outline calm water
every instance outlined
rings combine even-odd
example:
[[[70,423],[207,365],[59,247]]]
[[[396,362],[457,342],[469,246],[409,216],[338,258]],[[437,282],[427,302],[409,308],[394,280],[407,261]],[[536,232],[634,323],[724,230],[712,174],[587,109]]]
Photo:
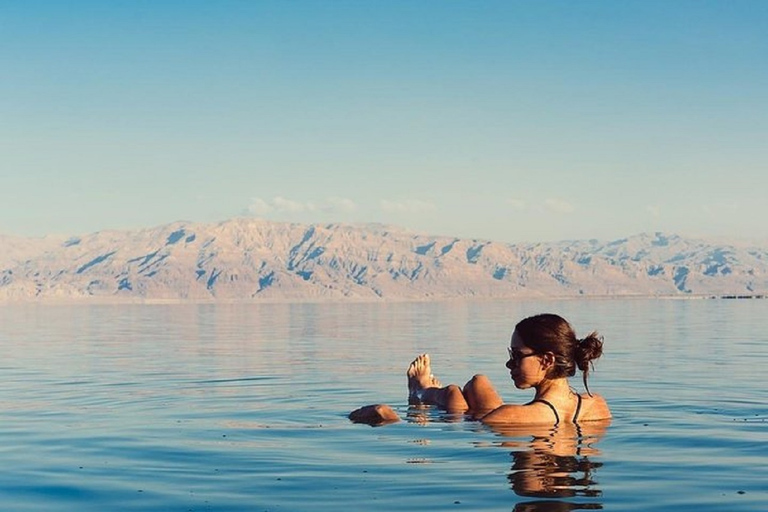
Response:
[[[587,300],[582,301],[324,305],[2,306],[0,310],[3,385],[0,389],[0,451],[5,470],[0,473],[0,503],[5,510],[299,511],[304,510],[475,510],[562,511],[578,509],[736,511],[768,510],[768,305],[768,300],[715,301]],[[615,416],[610,426],[500,432],[433,410],[407,407],[404,369],[416,353],[430,351],[435,372],[443,381],[463,383],[474,373],[488,373],[509,401],[526,402],[532,394],[514,389],[503,366],[510,331],[519,318],[543,311],[559,312],[571,320],[580,336],[596,328],[606,337],[605,353],[591,379],[591,388],[607,397]],[[393,404],[405,421],[377,428],[349,423],[345,415],[357,406],[377,402]]]

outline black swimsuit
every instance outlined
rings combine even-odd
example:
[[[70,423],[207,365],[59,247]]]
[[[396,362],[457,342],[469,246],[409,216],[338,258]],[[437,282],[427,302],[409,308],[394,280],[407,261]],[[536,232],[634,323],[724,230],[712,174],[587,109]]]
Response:
[[[544,399],[535,399],[528,403],[530,404],[538,402],[547,405],[553,412],[555,416],[556,420],[554,426],[558,425],[560,420],[558,413],[555,407],[548,401]],[[574,416],[572,422],[576,424],[582,403],[582,398],[580,394],[576,393],[577,399],[577,405]]]

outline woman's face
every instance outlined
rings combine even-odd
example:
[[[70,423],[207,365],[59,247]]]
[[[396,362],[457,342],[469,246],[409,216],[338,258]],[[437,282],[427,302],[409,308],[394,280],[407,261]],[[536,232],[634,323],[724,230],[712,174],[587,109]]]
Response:
[[[519,389],[526,389],[535,385],[540,382],[544,374],[539,355],[534,352],[531,348],[524,345],[522,340],[516,332],[513,332],[510,345],[509,352],[510,357],[505,366],[510,370],[510,375],[515,385]]]

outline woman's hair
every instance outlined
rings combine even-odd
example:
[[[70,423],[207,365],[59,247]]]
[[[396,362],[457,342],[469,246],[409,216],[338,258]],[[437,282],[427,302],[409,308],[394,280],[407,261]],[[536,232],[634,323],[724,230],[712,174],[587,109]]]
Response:
[[[555,364],[550,373],[551,378],[569,377],[574,375],[577,367],[583,372],[583,381],[587,392],[591,395],[587,383],[587,379],[591,362],[602,356],[603,339],[597,332],[593,332],[581,340],[577,339],[574,330],[566,320],[555,314],[540,314],[523,319],[516,325],[515,331],[525,345],[538,353],[552,352],[555,357]]]

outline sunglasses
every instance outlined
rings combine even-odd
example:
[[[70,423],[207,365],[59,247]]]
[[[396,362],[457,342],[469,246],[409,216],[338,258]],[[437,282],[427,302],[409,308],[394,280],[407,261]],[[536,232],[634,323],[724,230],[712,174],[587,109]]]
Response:
[[[528,357],[538,355],[537,353],[533,352],[524,354],[518,350],[514,350],[508,347],[509,358],[509,362],[514,366],[516,366],[520,364],[522,360]]]

